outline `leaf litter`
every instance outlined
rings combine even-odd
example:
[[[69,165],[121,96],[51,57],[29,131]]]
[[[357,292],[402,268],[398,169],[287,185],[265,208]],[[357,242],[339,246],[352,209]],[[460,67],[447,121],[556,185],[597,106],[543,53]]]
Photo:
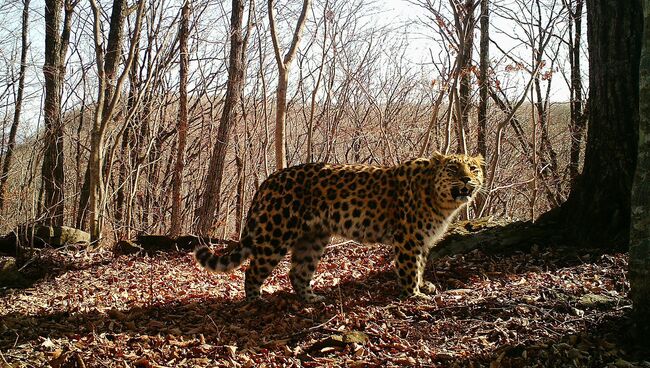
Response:
[[[501,256],[490,256],[478,251],[431,261],[424,276],[439,288],[432,300],[399,299],[396,279],[392,271],[390,250],[387,246],[345,243],[329,246],[314,278],[314,290],[327,296],[325,303],[303,304],[293,295],[287,275],[288,261],[283,261],[263,286],[263,300],[245,304],[243,286],[245,266],[230,274],[211,274],[199,268],[188,253],[161,253],[149,258],[132,255],[113,256],[110,252],[87,253],[81,250],[45,251],[30,268],[51,267],[49,275],[28,288],[0,290],[0,366],[7,367],[277,367],[318,367],[322,366],[377,367],[421,366],[426,367],[619,367],[650,366],[643,351],[630,345],[630,305],[626,254],[576,253],[547,249]]]

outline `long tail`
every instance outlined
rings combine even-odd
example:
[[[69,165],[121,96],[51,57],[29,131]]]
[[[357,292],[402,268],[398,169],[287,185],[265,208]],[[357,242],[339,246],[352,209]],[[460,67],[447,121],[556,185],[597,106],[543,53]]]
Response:
[[[227,254],[219,256],[215,255],[207,246],[202,246],[195,249],[194,254],[196,261],[204,268],[212,272],[228,272],[238,267],[247,259],[251,256],[252,252],[249,247],[245,247],[240,244],[240,245],[233,249]]]

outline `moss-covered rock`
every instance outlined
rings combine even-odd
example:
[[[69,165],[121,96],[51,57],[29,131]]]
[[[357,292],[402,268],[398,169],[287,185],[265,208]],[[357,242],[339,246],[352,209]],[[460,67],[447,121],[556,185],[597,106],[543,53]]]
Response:
[[[90,234],[84,231],[78,229],[65,226],[58,227],[48,227],[50,230],[50,241],[47,243],[53,246],[61,246],[70,244],[89,243],[90,241]]]
[[[598,308],[605,308],[610,307],[615,304],[619,301],[615,298],[604,295],[598,294],[585,294],[579,298],[577,302],[578,306],[585,309]]]
[[[25,287],[30,284],[26,277],[19,271],[17,267],[15,258],[11,257],[0,257],[0,287],[5,287],[14,288]]]

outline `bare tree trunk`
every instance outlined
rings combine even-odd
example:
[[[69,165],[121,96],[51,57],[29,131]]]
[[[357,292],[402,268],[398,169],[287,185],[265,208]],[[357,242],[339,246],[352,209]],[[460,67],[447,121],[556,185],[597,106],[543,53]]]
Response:
[[[138,4],[135,27],[131,44],[123,72],[117,78],[116,73],[120,61],[123,35],[123,27],[126,16],[126,0],[114,0],[108,39],[108,45],[105,52],[102,45],[100,25],[100,11],[96,0],[90,0],[94,21],[94,32],[95,52],[99,83],[97,104],[94,116],[91,138],[90,154],[88,166],[88,209],[90,216],[90,227],[91,241],[96,242],[100,240],[103,227],[106,204],[106,184],[104,172],[104,163],[106,149],[104,140],[108,124],[111,120],[121,97],[121,88],[131,67],[140,30],[144,8],[144,1],[140,0]]]
[[[643,45],[640,66],[640,113],[639,136],[638,158],[632,191],[632,223],[630,237],[629,264],[629,277],[631,289],[630,293],[633,303],[633,314],[639,335],[644,336],[650,328],[650,267],[650,0],[643,0],[644,28]]]
[[[478,153],[485,157],[487,156],[487,131],[489,87],[488,75],[489,61],[489,0],[481,0],[480,31],[480,36],[479,87],[478,127],[477,147]]]
[[[590,69],[589,74],[589,111],[588,136],[583,173],[572,188],[569,198],[558,210],[568,236],[578,245],[587,244],[591,246],[600,245],[608,247],[625,247],[629,244],[631,199],[630,195],[637,155],[639,116],[639,64],[643,22],[641,0],[621,2],[613,0],[587,0],[588,20],[588,34]],[[549,214],[548,218],[555,217]]]
[[[237,178],[237,185],[235,211],[235,233],[240,234],[243,220],[244,208],[244,202],[246,183],[246,150],[244,147],[242,154],[236,156]],[[246,144],[243,145],[246,147]]]
[[[9,134],[7,146],[1,173],[0,174],[0,212],[4,209],[7,182],[14,149],[16,144],[16,137],[18,128],[20,121],[24,90],[25,78],[27,63],[27,57],[29,45],[29,8],[30,0],[23,0],[21,39],[21,52],[20,67],[18,79],[18,88],[15,103],[13,119]]]
[[[489,83],[488,70],[490,62],[489,43],[490,43],[489,32],[489,19],[490,13],[489,8],[490,4],[490,0],[480,0],[480,20],[479,63],[479,93],[478,114],[477,137],[477,153],[486,159],[487,155],[487,137],[488,115]],[[474,212],[478,215],[483,208],[486,200],[485,194],[480,194],[473,203]]]
[[[570,103],[571,113],[570,130],[571,136],[569,173],[572,185],[574,184],[579,172],[579,166],[582,142],[584,135],[586,124],[586,117],[583,110],[582,85],[580,58],[582,27],[582,12],[584,0],[576,0],[576,6],[575,11],[569,6],[570,17],[569,38],[569,59],[571,68],[570,79]]]
[[[60,0],[45,0],[45,60],[43,69],[45,84],[44,112],[45,130],[45,146],[41,173],[43,201],[41,210],[45,215],[46,224],[61,226],[64,222],[64,165],[63,138],[64,134],[61,113],[61,98],[65,68],[64,64],[70,35],[70,26],[73,7],[72,2]],[[62,9],[65,15],[62,26],[61,17]]]
[[[288,71],[280,68],[278,79],[278,83],[276,91],[276,114],[275,139],[276,171],[286,167],[287,167],[286,154],[286,140],[285,136],[286,122],[286,99],[288,84]]]
[[[101,207],[104,197],[104,177],[103,173],[104,157],[104,136],[106,125],[102,123],[113,112],[109,110],[113,89],[112,85],[116,72],[117,62],[120,58],[121,53],[124,17],[125,0],[114,0],[111,17],[110,24],[108,45],[104,54],[103,46],[101,42],[100,20],[99,9],[95,0],[91,0],[94,17],[94,29],[96,60],[99,79],[99,95],[91,132],[90,153],[87,170],[88,186],[88,208],[90,216],[90,229],[91,239],[94,243],[100,239],[103,226],[103,211]],[[87,206],[79,206],[84,209]]]
[[[122,135],[121,142],[121,157],[118,170],[118,183],[120,183],[115,195],[114,216],[118,232],[118,240],[130,239],[129,231],[131,219],[128,215],[126,206],[128,202],[127,197],[127,190],[132,189],[133,179],[127,170],[131,169],[137,172],[136,164],[141,147],[136,147],[135,142],[137,138],[136,126],[142,129],[145,124],[139,125],[139,114],[135,113],[133,117],[125,122],[126,126]],[[140,82],[138,75],[139,61],[139,56],[135,54],[131,69],[129,72],[129,94],[127,98],[127,108],[130,112],[134,110],[139,92]]]
[[[81,173],[82,171],[82,146],[81,134],[85,125],[86,99],[86,83],[87,79],[86,74],[86,69],[82,69],[82,95],[79,118],[76,130],[76,141],[77,139],[75,150],[75,192],[78,192],[83,189],[77,187],[82,181]],[[77,225],[81,217],[80,210],[77,206],[73,206],[73,219]],[[75,227],[80,228],[80,225]]]
[[[242,92],[244,71],[243,62],[243,38],[242,31],[244,4],[243,0],[232,0],[231,29],[231,39],[228,74],[229,74],[224,105],[217,134],[217,139],[210,160],[208,172],[204,180],[204,188],[201,205],[197,207],[195,214],[198,219],[198,234],[203,235],[209,235],[215,216],[219,212],[221,184],[223,179],[225,157],[230,133],[239,116],[237,108]]]
[[[190,5],[190,0],[186,0],[181,11],[181,19],[179,35],[180,57],[180,77],[179,92],[180,96],[179,105],[178,138],[177,152],[175,166],[173,172],[172,209],[170,235],[175,238],[180,234],[181,226],[181,215],[182,211],[181,202],[181,193],[183,177],[184,164],[184,154],[186,145],[188,124],[187,97],[187,88],[189,57],[188,47],[189,29]]]
[[[326,45],[328,34],[328,25],[327,12],[330,11],[328,6],[330,0],[326,0],[323,9],[323,23],[324,27],[320,62],[318,68],[318,74],[311,96],[310,113],[307,128],[306,162],[313,162],[313,145],[314,117],[316,105],[316,98],[323,75],[323,70],[325,66],[325,59],[327,54],[328,48]],[[335,41],[333,38],[330,45],[334,45]]]
[[[91,166],[98,163],[93,162],[92,143],[102,143],[103,139],[98,139],[95,137],[93,142],[92,134],[99,134],[99,128],[101,125],[101,121],[109,111],[112,98],[116,74],[122,52],[123,26],[126,9],[126,0],[115,0],[113,3],[108,39],[108,43],[105,53],[101,56],[102,60],[102,76],[100,76],[100,94],[104,95],[100,98],[102,106],[97,107],[98,114],[97,128],[93,127],[91,134],[91,152],[85,174],[79,202],[78,227],[85,227],[86,217],[91,206],[89,202],[91,197],[91,181],[99,178],[91,178]],[[99,40],[96,40],[95,48],[103,46]],[[96,38],[100,35],[96,33]],[[96,187],[92,189],[96,191]]]
[[[105,95],[103,112],[106,116],[113,113],[110,110],[110,105],[112,101],[116,78],[117,69],[122,55],[122,50],[124,35],[124,26],[128,4],[126,0],[113,0],[113,5],[112,10],[107,44],[106,49],[104,70],[106,83],[104,87],[105,91]]]
[[[275,142],[276,170],[287,167],[286,156],[285,128],[286,112],[286,96],[288,84],[288,77],[292,61],[297,51],[302,34],[311,0],[303,0],[302,10],[295,27],[291,44],[283,58],[281,55],[280,46],[277,38],[273,7],[273,0],[268,0],[268,14],[271,34],[274,50],[276,60],[279,71],[278,84],[276,92],[276,119]]]
[[[537,119],[541,129],[541,149],[547,154],[542,156],[542,163],[544,168],[542,175],[552,181],[552,185],[556,188],[555,199],[552,203],[562,203],[559,199],[561,195],[561,185],[558,171],[557,154],[552,145],[549,130],[549,115],[550,113],[548,101],[542,93],[539,75],[535,75],[534,90],[535,90],[533,104],[537,114]],[[541,53],[537,61],[541,63]]]
[[[459,85],[457,103],[458,103],[457,120],[457,130],[458,148],[460,152],[466,153],[467,149],[467,144],[466,140],[468,123],[471,104],[471,88],[470,79],[471,75],[474,35],[474,27],[475,19],[474,14],[475,0],[465,0],[464,4],[460,6],[461,10],[456,15],[456,19],[459,42],[459,52],[458,56],[459,60],[458,66],[459,78]]]

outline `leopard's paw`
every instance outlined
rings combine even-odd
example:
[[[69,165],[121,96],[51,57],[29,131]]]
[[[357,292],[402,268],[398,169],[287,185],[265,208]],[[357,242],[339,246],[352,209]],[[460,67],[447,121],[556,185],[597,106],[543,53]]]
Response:
[[[432,297],[418,290],[419,291],[408,291],[406,292],[404,291],[400,293],[400,298],[404,299],[409,298],[417,299],[422,300],[432,300]]]
[[[437,289],[436,285],[429,281],[423,281],[419,288],[420,288],[421,291],[427,294],[435,294],[437,293]]]
[[[410,297],[416,299],[429,301],[432,300],[432,297],[420,291],[414,292],[413,295]]]

